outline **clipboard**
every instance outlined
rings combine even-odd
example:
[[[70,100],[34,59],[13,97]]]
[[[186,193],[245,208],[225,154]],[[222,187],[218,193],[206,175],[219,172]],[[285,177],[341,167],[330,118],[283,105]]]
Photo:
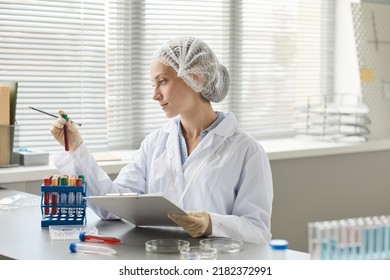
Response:
[[[175,213],[186,214],[186,212],[167,199],[160,195],[153,195],[149,194],[145,195],[131,194],[123,194],[120,193],[116,194],[109,194],[105,196],[89,196],[85,197],[86,200],[93,203],[97,206],[106,210],[122,219],[123,219],[137,226],[179,226],[167,217],[168,213]]]

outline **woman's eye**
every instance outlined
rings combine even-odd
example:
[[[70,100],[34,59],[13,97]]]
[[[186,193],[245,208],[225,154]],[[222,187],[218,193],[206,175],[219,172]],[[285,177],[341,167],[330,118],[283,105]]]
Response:
[[[161,83],[165,82],[165,80],[160,80],[158,81],[161,85]]]

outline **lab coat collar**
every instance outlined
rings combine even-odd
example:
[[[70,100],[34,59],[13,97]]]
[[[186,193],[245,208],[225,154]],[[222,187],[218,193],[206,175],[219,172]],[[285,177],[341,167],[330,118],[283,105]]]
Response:
[[[227,112],[229,113],[224,113],[225,117],[217,127],[216,127],[211,131],[208,133],[213,133],[219,135],[223,137],[228,136],[230,136],[234,134],[238,127],[238,122],[236,118],[232,112]],[[177,128],[180,121],[180,117],[178,116],[169,121],[162,127],[162,131],[166,133],[176,132],[178,128]]]
[[[211,131],[212,132],[213,132],[224,137],[227,136],[231,136],[235,133],[238,128],[238,122],[236,118],[232,112],[227,112],[229,113],[224,113],[225,115],[225,117],[218,126]]]

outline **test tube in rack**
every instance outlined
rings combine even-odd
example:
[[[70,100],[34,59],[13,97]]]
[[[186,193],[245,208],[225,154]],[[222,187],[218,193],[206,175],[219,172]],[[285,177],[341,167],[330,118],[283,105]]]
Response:
[[[46,206],[50,205],[51,201],[51,196],[50,192],[44,192],[44,205]],[[43,185],[46,186],[50,186],[51,184],[52,176],[46,176],[43,181]],[[44,210],[44,215],[48,216],[48,214],[49,216],[51,211],[50,207],[45,207]]]
[[[384,245],[383,259],[389,259],[390,257],[390,221],[389,216],[381,216],[380,218],[382,223],[384,226],[384,242],[383,247]]]
[[[67,193],[65,192],[61,192],[60,195],[60,202],[61,206],[60,211],[61,211],[61,215],[66,215],[67,211],[67,207],[64,206],[68,203],[67,198]],[[60,177],[60,185],[62,186],[66,186],[68,185],[67,180],[68,182],[68,179],[66,175],[64,175]]]
[[[77,217],[81,217],[82,215],[83,207],[82,209],[83,196],[82,192],[77,192],[76,195],[76,205],[78,206],[76,210],[76,215]],[[82,186],[83,184],[83,178],[77,178],[76,181],[76,186]]]
[[[58,200],[58,192],[52,192],[51,195],[52,213],[52,215],[57,215],[58,213],[58,208],[54,206],[57,206],[59,201]],[[52,177],[51,186],[54,187],[55,187],[59,185],[60,176],[59,175],[55,175]]]
[[[75,193],[73,192],[69,192],[68,195],[68,202],[69,206],[68,211],[69,216],[72,217],[75,215],[75,210],[73,206],[75,201]],[[76,177],[77,176],[73,175],[69,177],[69,180],[68,185],[71,186],[76,186]]]

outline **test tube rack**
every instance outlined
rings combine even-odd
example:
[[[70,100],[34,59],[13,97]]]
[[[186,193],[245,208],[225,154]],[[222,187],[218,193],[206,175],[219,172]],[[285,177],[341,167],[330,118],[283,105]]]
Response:
[[[41,227],[47,227],[51,225],[84,225],[86,222],[86,202],[84,198],[85,197],[87,184],[84,182],[80,186],[70,185],[63,186],[59,185],[41,185],[41,215],[42,213]],[[49,202],[45,200],[45,196],[50,197]],[[68,197],[73,197],[73,201],[69,201]],[[66,197],[66,200],[62,199]],[[53,200],[56,195],[57,197]]]
[[[297,105],[298,113],[296,116],[296,122],[295,126],[298,134],[305,135],[318,138],[323,140],[340,141],[351,139],[362,141],[367,141],[370,132],[369,125],[372,123],[368,116],[369,112],[368,108],[363,102],[359,96],[353,95],[338,95],[334,96],[312,96],[307,99],[306,104]]]
[[[390,216],[381,216],[365,217],[315,222],[308,223],[308,248],[312,259],[321,260],[379,260],[390,259]]]

